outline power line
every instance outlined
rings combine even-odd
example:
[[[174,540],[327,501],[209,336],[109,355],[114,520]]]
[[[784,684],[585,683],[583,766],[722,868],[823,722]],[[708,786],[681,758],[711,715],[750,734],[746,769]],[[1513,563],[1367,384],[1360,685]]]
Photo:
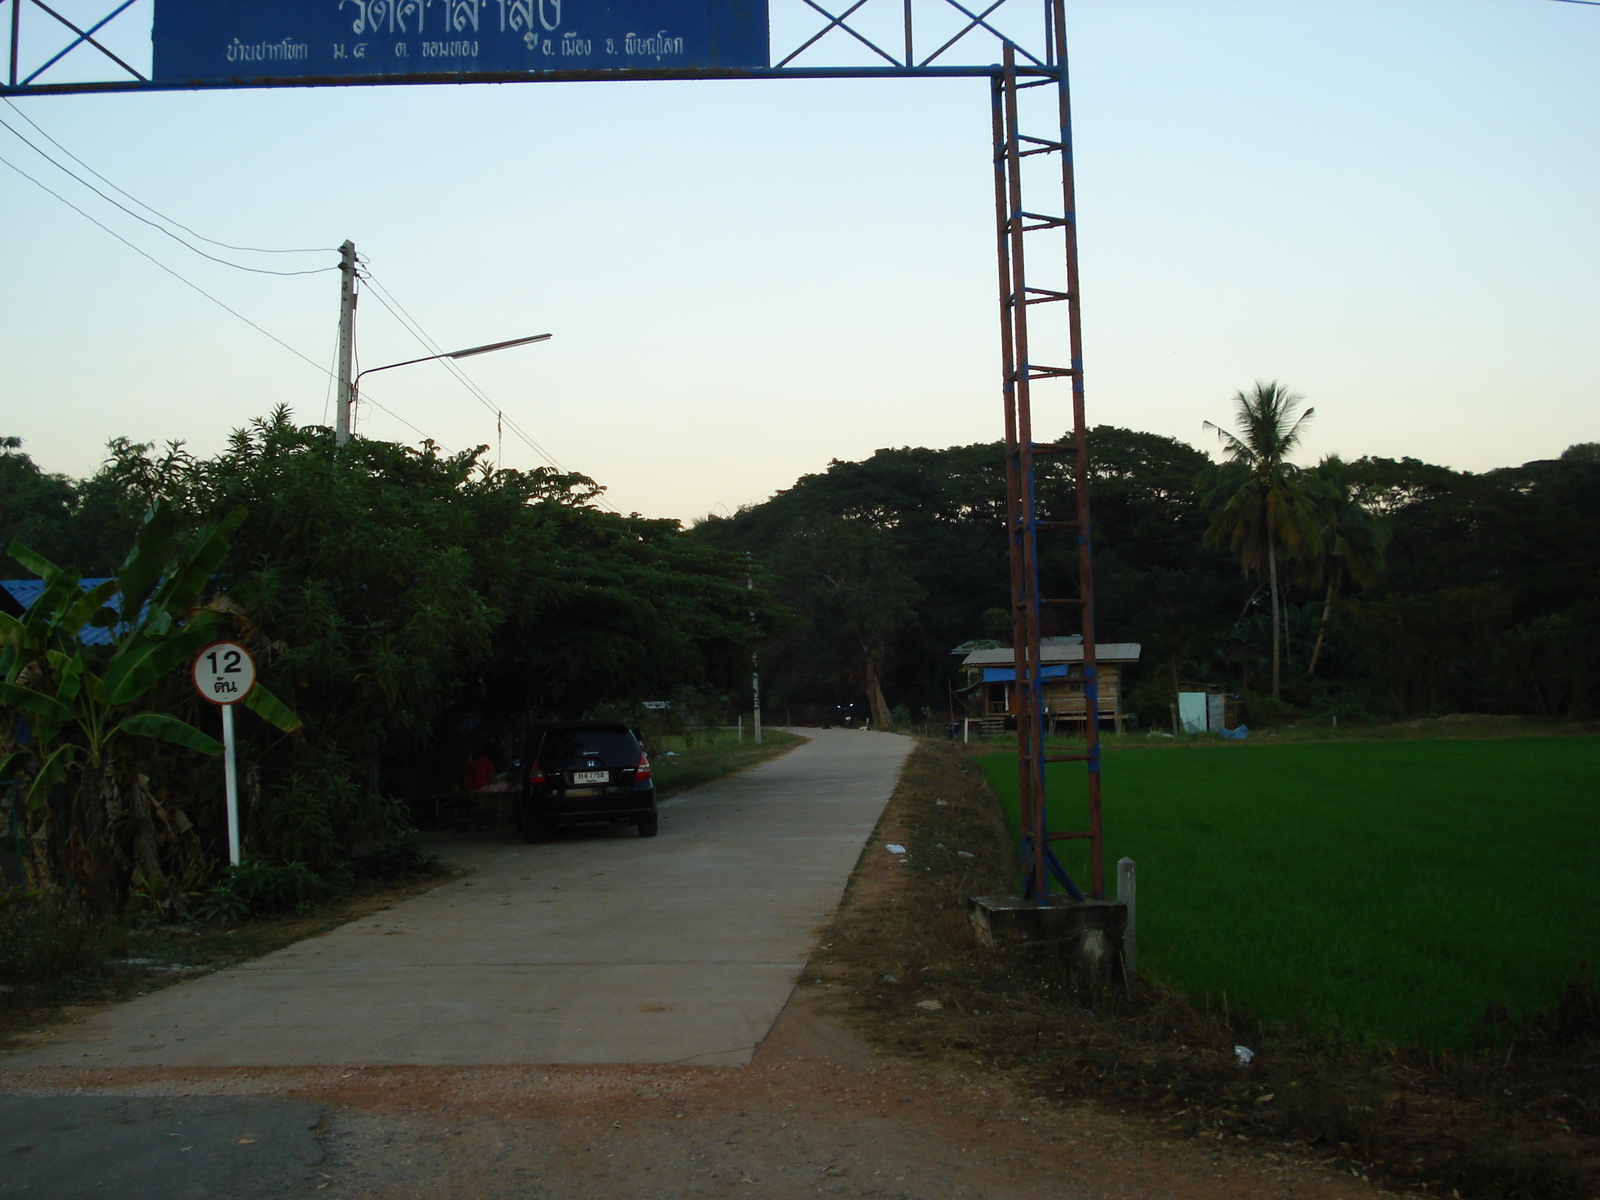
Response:
[[[325,368],[185,277],[121,235],[75,204],[0,155],[0,162],[58,200],[165,272],[267,337],[320,372]]]
[[[0,163],[54,197],[105,232],[168,274],[320,372],[333,377],[333,373],[278,337],[159,260],[1,155]],[[380,403],[367,397],[374,406],[424,438],[429,436],[414,425]]]
[[[62,144],[30,117],[8,97],[3,97],[7,105],[22,119],[59,150],[114,190],[142,208],[170,224],[209,244],[236,251],[269,254],[322,253],[337,252],[337,248],[269,249],[233,245],[207,237],[150,206],[122,188],[84,161]]]
[[[218,257],[196,247],[161,225],[141,215],[109,196],[56,160],[0,117],[0,125],[48,162],[104,200],[126,214],[152,228],[196,254],[211,261],[243,271],[276,276],[295,276],[316,274],[340,269],[336,266],[294,271],[278,271],[247,266]]]
[[[564,474],[573,473],[535,440],[450,359],[441,357],[440,362],[468,391],[481,404],[545,461]],[[363,262],[364,272],[363,277],[374,286],[373,297],[425,348],[434,353],[443,353],[441,346],[429,335],[385,286],[372,275],[369,264]],[[597,503],[620,516],[620,511],[604,499],[597,497]]]

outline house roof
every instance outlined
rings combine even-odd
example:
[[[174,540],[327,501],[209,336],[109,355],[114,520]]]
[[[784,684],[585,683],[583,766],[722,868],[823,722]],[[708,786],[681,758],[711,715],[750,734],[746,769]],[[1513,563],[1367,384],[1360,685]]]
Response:
[[[1043,641],[1041,645],[1041,660],[1044,664],[1081,662],[1083,658],[1082,642]],[[1096,661],[1103,663],[1130,663],[1139,661],[1142,646],[1138,643],[1102,643],[1096,646]],[[1013,649],[975,650],[962,659],[962,667],[1014,667]]]
[[[41,580],[0,580],[0,587],[25,611],[31,608],[45,590],[46,584]],[[79,640],[86,645],[108,645],[113,643],[112,631],[108,628],[86,624],[79,632]],[[86,592],[107,581],[107,578],[86,578],[79,581],[79,586]],[[113,595],[105,605],[116,611],[120,611],[120,595]]]

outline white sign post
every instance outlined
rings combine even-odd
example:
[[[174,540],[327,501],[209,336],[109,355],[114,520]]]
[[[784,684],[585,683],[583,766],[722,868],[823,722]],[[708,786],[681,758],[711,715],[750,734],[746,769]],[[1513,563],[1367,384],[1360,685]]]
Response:
[[[240,834],[238,810],[234,726],[232,706],[246,698],[256,683],[256,666],[249,652],[237,644],[223,641],[207,646],[197,655],[191,669],[192,680],[201,698],[222,708],[226,803],[230,862],[237,867],[241,861]]]

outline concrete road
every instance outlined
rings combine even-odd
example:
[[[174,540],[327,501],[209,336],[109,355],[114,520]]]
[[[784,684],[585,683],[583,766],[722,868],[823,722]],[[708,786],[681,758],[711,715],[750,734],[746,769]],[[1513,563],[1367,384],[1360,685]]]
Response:
[[[574,1063],[746,1064],[783,1005],[890,794],[912,742],[879,732],[805,730],[809,743],[745,774],[694,789],[664,804],[658,838],[640,839],[630,830],[579,831],[538,847],[494,836],[455,849],[478,870],[468,878],[275,954],[114,1007],[55,1041],[0,1060],[0,1067],[431,1065]]]

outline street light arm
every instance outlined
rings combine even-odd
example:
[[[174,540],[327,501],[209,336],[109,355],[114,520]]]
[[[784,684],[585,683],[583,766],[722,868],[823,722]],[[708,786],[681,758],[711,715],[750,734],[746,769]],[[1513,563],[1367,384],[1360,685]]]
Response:
[[[474,356],[512,347],[549,340],[553,335],[549,333],[510,340],[388,364],[382,366],[364,369],[355,376],[355,382],[359,382],[360,378],[366,374],[424,362],[445,359],[457,359]]]

